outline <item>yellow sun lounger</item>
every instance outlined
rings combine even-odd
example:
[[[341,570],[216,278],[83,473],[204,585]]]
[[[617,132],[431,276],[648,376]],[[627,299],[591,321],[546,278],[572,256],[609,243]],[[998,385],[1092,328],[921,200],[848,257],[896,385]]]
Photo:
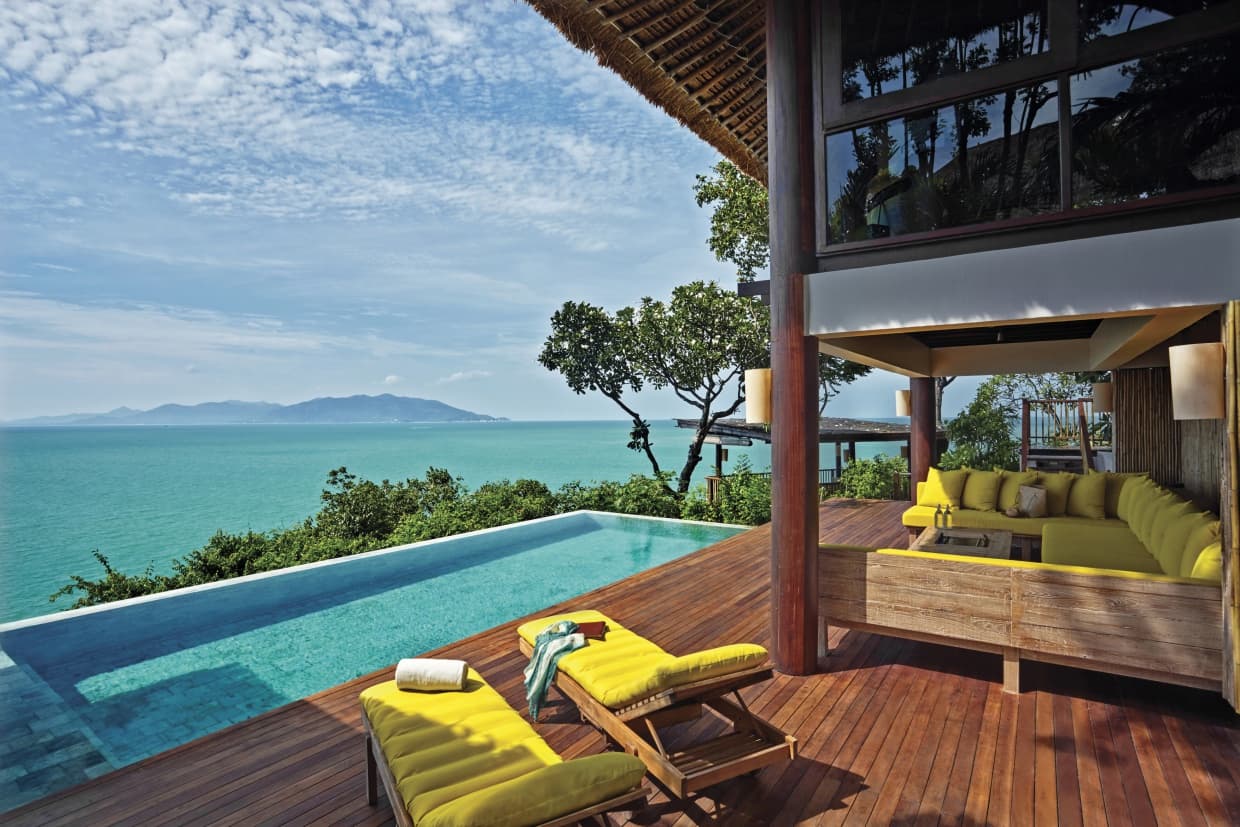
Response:
[[[589,639],[586,646],[561,657],[553,685],[576,704],[583,717],[610,737],[619,747],[643,760],[649,772],[678,797],[684,797],[707,786],[776,763],[796,758],[796,740],[751,713],[737,690],[773,677],[765,648],[751,644],[732,645],[676,657],[595,611],[580,611],[529,621],[518,628],[521,650],[529,657],[538,634],[550,625],[563,619],[579,623],[605,621],[608,630],[603,640]],[[658,729],[700,718],[706,708],[731,725],[725,734],[681,749],[667,750]]]
[[[646,793],[641,784],[646,767],[631,755],[608,753],[564,761],[539,737],[530,724],[471,668],[464,691],[435,692],[402,691],[390,680],[361,692],[362,717],[366,742],[368,803],[377,804],[377,776],[381,778],[397,823],[405,827],[520,827],[569,825],[609,811],[638,809],[644,804]]]

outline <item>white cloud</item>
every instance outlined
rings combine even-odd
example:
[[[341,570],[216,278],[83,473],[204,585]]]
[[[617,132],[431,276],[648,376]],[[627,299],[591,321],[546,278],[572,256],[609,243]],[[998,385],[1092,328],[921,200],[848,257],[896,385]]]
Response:
[[[0,291],[0,342],[5,350],[31,349],[54,353],[106,353],[111,356],[142,356],[154,352],[186,364],[216,363],[223,367],[235,362],[276,358],[283,355],[348,352],[378,357],[441,355],[458,355],[452,350],[363,333],[344,335],[293,325],[273,317],[257,315],[231,315],[201,309],[140,304],[91,304],[64,302],[17,291]]]
[[[492,376],[491,371],[481,370],[470,370],[466,371],[459,371],[452,373],[437,380],[437,384],[450,384],[488,378]]]
[[[294,218],[329,214],[359,220],[406,209],[453,211],[484,224],[527,227],[593,253],[606,249],[626,203],[640,202],[651,189],[650,177],[681,162],[671,142],[645,139],[668,130],[666,121],[613,76],[566,46],[559,35],[527,8],[502,0],[419,0],[259,6],[244,0],[180,5],[164,0],[47,0],[0,6],[0,67],[18,79],[7,88],[10,107],[27,94],[87,120],[114,150],[172,161],[161,173],[170,197],[197,210]]]
[[[403,379],[397,375],[386,375],[382,381],[382,384],[389,386],[398,385]]]

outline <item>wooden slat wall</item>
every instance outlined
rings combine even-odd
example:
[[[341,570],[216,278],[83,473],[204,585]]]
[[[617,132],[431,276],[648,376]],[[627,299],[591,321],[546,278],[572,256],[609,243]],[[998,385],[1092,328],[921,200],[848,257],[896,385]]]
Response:
[[[1219,513],[1222,471],[1225,458],[1226,436],[1225,420],[1187,420],[1179,423],[1182,435],[1181,452],[1181,477],[1184,487],[1183,494],[1200,506],[1215,513]]]
[[[1169,368],[1164,367],[1118,370],[1114,372],[1114,404],[1115,408],[1114,447],[1116,470],[1123,472],[1148,472],[1155,481],[1164,485],[1178,485],[1181,481],[1181,424],[1173,419],[1172,412]]]

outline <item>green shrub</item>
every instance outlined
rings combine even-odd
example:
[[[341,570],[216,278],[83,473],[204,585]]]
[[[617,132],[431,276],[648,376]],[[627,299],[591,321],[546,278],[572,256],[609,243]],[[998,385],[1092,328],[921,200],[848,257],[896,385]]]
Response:
[[[717,503],[710,503],[707,499],[705,486],[698,486],[690,492],[682,507],[683,518],[746,525],[759,525],[771,521],[771,482],[769,477],[754,474],[747,458],[743,457],[737,462],[734,472],[720,479]]]
[[[896,499],[896,475],[908,472],[907,461],[900,457],[891,457],[881,454],[871,459],[857,459],[844,468],[840,477],[840,492],[842,496],[866,499]]]
[[[77,595],[72,609],[181,587],[190,586],[517,522],[585,508],[620,513],[679,518],[682,504],[660,479],[635,474],[626,482],[570,483],[554,493],[542,482],[527,479],[488,482],[471,492],[445,469],[429,468],[422,479],[377,483],[359,478],[342,467],[329,472],[318,514],[285,531],[230,533],[218,531],[204,545],[173,561],[173,574],[156,576],[150,568],[138,576],[115,571],[103,553],[92,552],[105,571],[96,581],[76,574],[50,600]],[[769,519],[769,487],[764,520]]]

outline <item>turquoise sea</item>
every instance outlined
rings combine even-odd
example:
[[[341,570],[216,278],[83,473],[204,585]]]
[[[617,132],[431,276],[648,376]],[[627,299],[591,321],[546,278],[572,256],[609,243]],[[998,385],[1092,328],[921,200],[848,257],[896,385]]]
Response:
[[[294,525],[316,512],[327,471],[342,466],[367,479],[421,477],[429,466],[445,467],[472,488],[494,479],[536,478],[555,488],[570,480],[621,480],[651,470],[643,455],[626,449],[627,422],[522,422],[362,425],[0,428],[0,623],[68,608],[70,598],[49,604],[48,597],[75,573],[93,578],[103,573],[90,552],[98,548],[118,570],[137,573],[149,565],[159,572],[171,571],[171,560],[203,545],[214,531],[266,530]],[[678,471],[687,450],[688,434],[669,421],[652,423],[655,450],[665,468]],[[730,449],[729,468],[742,455],[748,455],[755,470],[769,470],[769,446]],[[695,480],[709,473],[714,451],[708,447]],[[861,457],[877,453],[883,446],[857,446]]]

